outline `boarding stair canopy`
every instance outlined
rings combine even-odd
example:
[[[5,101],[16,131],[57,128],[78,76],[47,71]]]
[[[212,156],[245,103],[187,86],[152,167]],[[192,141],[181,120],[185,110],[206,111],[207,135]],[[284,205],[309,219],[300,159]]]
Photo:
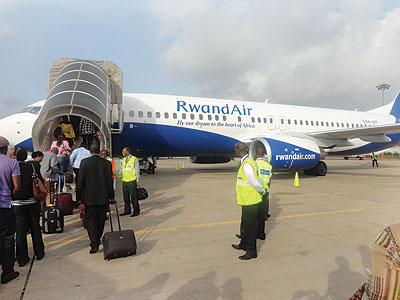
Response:
[[[103,147],[108,150],[111,150],[111,133],[121,133],[123,127],[122,100],[122,91],[123,73],[114,63],[105,61],[84,60],[69,58],[63,58],[54,62],[49,73],[49,83],[46,100],[32,129],[32,133],[34,149],[44,151],[48,150],[52,141],[54,129],[58,126],[61,116],[74,116],[88,119],[93,122],[101,133],[101,142]]]

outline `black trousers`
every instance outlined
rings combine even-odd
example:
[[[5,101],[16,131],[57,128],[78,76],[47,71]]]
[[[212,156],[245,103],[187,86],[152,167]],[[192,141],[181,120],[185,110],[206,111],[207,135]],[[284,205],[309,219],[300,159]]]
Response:
[[[241,229],[241,239],[240,246],[247,251],[246,253],[257,257],[257,250],[256,243],[258,232],[258,217],[261,209],[260,203],[246,206],[242,206]],[[263,222],[265,225],[265,218]]]
[[[256,218],[257,222],[257,237],[260,238],[264,238],[265,236],[265,222],[268,211],[269,203],[266,202],[270,200],[268,199],[267,194],[263,196],[263,201],[257,204],[258,206]],[[245,232],[244,225],[245,227],[243,220],[243,208],[242,211],[242,216],[240,228],[240,233],[243,238],[244,230]]]
[[[269,197],[269,192],[265,194],[262,197],[262,203],[264,208],[265,214],[265,219],[264,217],[265,221],[269,216],[269,210],[270,206]]]
[[[2,277],[14,272],[15,243],[14,234],[15,236],[15,218],[14,213],[12,208],[0,208],[0,248],[2,268]]]
[[[123,182],[123,196],[125,205],[124,209],[124,213],[131,213],[131,204],[132,202],[133,209],[133,213],[138,214],[140,213],[140,208],[139,203],[137,197],[137,188],[136,179],[135,181],[127,182]]]
[[[106,217],[106,213],[108,209],[108,205],[85,205],[85,217],[86,225],[89,237],[91,242],[90,243],[91,248],[98,248],[100,244],[100,240],[103,234],[105,223]]]
[[[379,168],[378,161],[377,160],[372,160],[372,166],[373,168],[375,163],[377,168],[378,166]]]
[[[44,252],[44,246],[40,224],[40,216],[41,208],[40,203],[38,200],[36,203],[27,205],[17,206],[13,206],[13,210],[15,215],[16,223],[16,254],[18,263],[21,264],[25,263],[28,259],[28,255],[27,234],[28,230],[30,228],[33,245],[35,255],[39,256],[43,256]]]

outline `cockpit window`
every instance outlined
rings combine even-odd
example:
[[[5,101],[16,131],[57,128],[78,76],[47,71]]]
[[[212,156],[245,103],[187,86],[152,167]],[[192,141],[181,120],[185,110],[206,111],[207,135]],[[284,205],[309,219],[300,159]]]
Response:
[[[32,106],[30,110],[29,111],[29,112],[34,114],[37,115],[40,111],[41,107],[37,106],[33,107]]]
[[[37,115],[40,111],[41,107],[39,106],[30,106],[25,108],[20,112],[25,113],[23,112],[31,113]]]

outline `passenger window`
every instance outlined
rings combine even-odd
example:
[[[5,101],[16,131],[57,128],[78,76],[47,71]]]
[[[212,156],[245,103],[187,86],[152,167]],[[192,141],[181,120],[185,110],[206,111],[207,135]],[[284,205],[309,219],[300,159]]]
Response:
[[[160,112],[156,112],[156,118],[160,118],[161,116]]]
[[[359,125],[356,123],[357,124],[355,124],[358,129]]]
[[[273,118],[270,118],[270,122],[272,125],[273,122]]]
[[[324,126],[324,122],[322,120],[321,122],[321,126]]]
[[[139,111],[138,114],[139,117],[142,118],[143,118],[143,114],[144,116],[143,111]]]
[[[303,125],[303,120],[300,120],[300,125]]]
[[[283,118],[280,120],[282,125],[283,123],[284,125],[284,119]]]
[[[134,117],[134,111],[129,111],[129,117]]]
[[[242,120],[241,116],[238,116],[238,122],[241,122]]]
[[[192,120],[196,119],[195,118],[194,114],[190,114],[191,121]]]
[[[261,118],[259,116],[258,120],[258,123],[261,123]]]
[[[340,126],[339,122],[336,123],[337,127],[341,127]]]
[[[344,128],[344,123],[341,123],[341,127]]]
[[[352,125],[352,128],[354,128],[354,123],[350,124]]]
[[[311,126],[314,126],[314,122],[312,120],[311,122],[310,120]]]
[[[219,116],[217,115],[215,115],[215,120],[218,121],[219,121]]]
[[[164,118],[167,119],[169,118],[169,115],[166,111],[164,114]]]
[[[255,121],[255,118],[253,117],[252,116],[251,120],[254,124]]]
[[[297,120],[294,120],[294,125],[297,125]]]
[[[263,118],[263,122],[266,123],[267,123],[267,119],[265,118]]]
[[[176,119],[177,119],[177,113],[173,113],[173,118]]]
[[[291,124],[291,120],[289,119],[287,121],[289,126]]]
[[[186,119],[186,114],[184,113],[182,113],[182,119]]]
[[[227,117],[225,115],[222,117],[224,122],[225,121],[227,120]]]
[[[212,116],[210,115],[208,115],[208,120],[211,121],[212,120]]]
[[[203,120],[203,115],[201,113],[199,116],[199,120]]]
[[[331,122],[331,126],[334,127],[334,122]]]
[[[152,118],[152,112],[148,111],[150,112],[147,112],[147,116],[148,118]]]
[[[345,123],[347,124],[347,128],[349,128],[349,123]]]
[[[319,126],[319,122],[317,120],[316,122],[316,126]]]
[[[326,122],[326,126],[329,127],[329,122]]]
[[[309,125],[308,120],[306,120],[305,123],[307,126]]]

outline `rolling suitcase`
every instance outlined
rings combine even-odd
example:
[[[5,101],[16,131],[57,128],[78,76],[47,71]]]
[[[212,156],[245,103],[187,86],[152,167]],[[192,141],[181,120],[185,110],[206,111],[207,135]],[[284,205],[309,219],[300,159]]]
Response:
[[[111,211],[110,209],[110,222],[111,232],[105,233],[102,240],[104,253],[104,259],[108,260],[116,258],[125,257],[136,255],[137,246],[135,236],[133,230],[121,230],[121,228],[118,210],[117,204],[116,205],[116,209],[119,231],[114,231],[113,229]]]
[[[63,214],[66,215],[72,215],[73,213],[73,207],[72,194],[70,193],[61,193],[60,190],[60,182],[59,180],[58,185],[57,192],[55,196],[55,205],[58,206],[63,209]],[[62,176],[63,176],[62,174],[59,178]]]
[[[42,213],[42,224],[43,232],[48,234],[53,233],[59,233],[63,232],[64,222],[64,217],[62,209],[56,206],[48,206],[43,208]]]

